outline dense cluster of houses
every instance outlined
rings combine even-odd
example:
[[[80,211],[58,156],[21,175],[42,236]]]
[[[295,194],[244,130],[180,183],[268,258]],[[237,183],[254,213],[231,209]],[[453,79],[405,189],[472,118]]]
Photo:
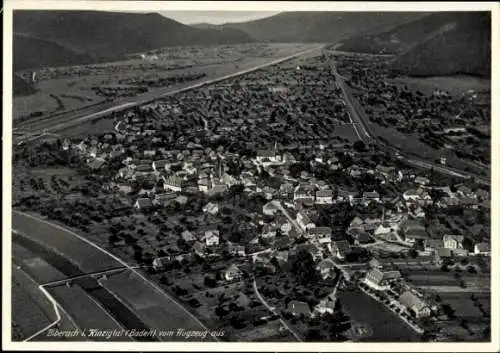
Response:
[[[485,190],[473,190],[461,185],[453,192],[448,188],[432,187],[429,178],[412,174],[381,162],[371,169],[361,163],[343,166],[334,152],[320,145],[310,164],[327,166],[331,171],[342,171],[346,178],[357,179],[369,174],[383,184],[412,186],[400,191],[400,195],[389,197],[375,189],[361,191],[348,189],[320,179],[303,171],[298,178],[291,178],[289,168],[296,160],[294,154],[275,143],[273,148],[257,149],[253,157],[230,151],[222,146],[215,148],[203,141],[211,141],[215,134],[204,124],[180,137],[167,129],[156,126],[139,113],[128,111],[115,132],[86,138],[75,142],[65,140],[61,148],[76,152],[93,172],[111,171],[114,175],[106,186],[133,199],[133,207],[141,213],[175,204],[185,205],[193,194],[203,194],[209,197],[219,195],[226,196],[238,187],[239,192],[263,195],[266,201],[261,212],[252,222],[253,239],[244,244],[233,243],[222,237],[216,223],[193,230],[184,230],[179,236],[192,252],[176,256],[159,256],[153,262],[153,267],[160,272],[171,261],[181,261],[195,255],[204,258],[226,251],[241,262],[251,263],[253,269],[262,269],[274,273],[287,262],[290,254],[306,251],[311,254],[321,279],[334,281],[336,274],[336,265],[374,241],[404,243],[434,253],[438,262],[449,257],[467,256],[470,252],[463,246],[464,236],[446,234],[439,238],[430,236],[424,222],[426,206],[434,204],[440,209],[459,205],[474,208],[489,207],[489,193]],[[399,272],[385,270],[374,263],[363,282],[372,289],[390,294],[394,304],[413,312],[416,317],[428,316],[432,308],[413,290],[404,286]],[[318,222],[318,211],[337,203],[347,203],[358,208],[372,207],[384,209],[381,217],[355,217],[350,223],[343,237],[334,236],[334,229]],[[336,297],[332,294],[322,299],[316,308],[310,308],[306,303],[291,301],[287,307],[293,314],[316,315],[333,312]],[[182,106],[155,103],[142,108],[142,112],[160,114],[171,111],[182,120]],[[239,280],[245,271],[229,260],[222,278],[227,281]],[[212,198],[202,206],[202,212],[213,220],[220,216],[222,206]],[[488,255],[490,251],[489,243],[473,243],[475,255]],[[261,177],[263,171],[280,181],[279,186]],[[219,109],[213,116],[220,114],[232,115],[237,111]],[[249,84],[243,80],[238,84],[251,92]],[[281,94],[288,90],[274,89],[271,94]],[[216,98],[223,102],[231,99],[227,95]],[[230,165],[239,165],[238,172],[231,171]],[[226,125],[238,124],[225,118]],[[194,97],[202,98],[204,94],[197,92]],[[198,138],[199,134],[205,134],[205,139]],[[392,205],[386,212],[386,204]],[[218,91],[210,92],[213,97]]]

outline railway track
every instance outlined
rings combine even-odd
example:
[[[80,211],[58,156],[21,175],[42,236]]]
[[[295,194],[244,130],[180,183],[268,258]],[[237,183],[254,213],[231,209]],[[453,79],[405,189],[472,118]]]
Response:
[[[170,88],[156,92],[147,93],[127,101],[115,102],[113,106],[106,107],[102,110],[103,107],[96,107],[96,111],[81,111],[50,117],[38,119],[35,121],[26,121],[14,127],[22,128],[31,132],[13,140],[15,145],[34,138],[35,133],[41,130],[45,130],[49,132],[55,132],[63,130],[73,126],[88,122],[102,117],[108,114],[121,111],[152,102],[159,99],[179,93],[184,92],[211,84],[220,82],[262,69],[271,66],[283,63],[305,55],[314,55],[315,51],[319,56],[324,45],[318,45],[318,46],[263,64],[236,72],[231,74],[211,79],[203,80],[199,82],[187,84],[183,87]]]

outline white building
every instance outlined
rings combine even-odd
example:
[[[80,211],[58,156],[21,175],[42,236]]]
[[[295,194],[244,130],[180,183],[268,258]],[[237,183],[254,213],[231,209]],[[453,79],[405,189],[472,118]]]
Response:
[[[448,235],[448,234],[443,236],[443,240],[444,246],[445,248],[454,250],[455,249],[463,249],[463,244],[464,236],[460,235]]]
[[[316,198],[315,203],[318,204],[332,204],[333,202],[333,192],[330,190],[319,190],[317,191],[316,192]]]
[[[297,214],[296,219],[299,225],[304,231],[315,227],[315,225],[310,219],[303,211],[299,211]]]

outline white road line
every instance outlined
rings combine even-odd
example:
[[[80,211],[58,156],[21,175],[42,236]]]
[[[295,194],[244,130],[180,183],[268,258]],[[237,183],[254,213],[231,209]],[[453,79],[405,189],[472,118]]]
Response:
[[[57,318],[55,321],[38,331],[23,341],[27,342],[31,340],[49,329],[56,325],[60,322],[61,318],[58,307],[59,305],[46,289],[44,287],[40,285],[38,287],[51,303],[53,305]]]
[[[67,228],[58,225],[42,219],[38,217],[15,210],[12,210],[13,213],[17,213],[22,215],[52,226],[74,236],[97,249],[111,257],[137,275],[161,294],[169,299],[181,309],[191,318],[207,331],[208,329],[203,323],[164,291],[155,283],[149,280],[139,272],[135,270],[135,268],[131,266],[124,261],[108,251],[100,247],[94,243],[72,231]],[[215,341],[219,341],[218,337],[214,337]]]
[[[349,115],[350,122],[354,129],[357,135],[359,140],[363,140],[362,139],[357,129],[356,125],[353,121],[350,113],[348,111],[348,117]]]

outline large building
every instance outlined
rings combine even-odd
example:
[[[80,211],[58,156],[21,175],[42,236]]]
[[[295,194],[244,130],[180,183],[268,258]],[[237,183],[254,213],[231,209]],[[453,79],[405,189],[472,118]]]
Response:
[[[371,287],[377,290],[385,290],[389,289],[391,283],[402,277],[399,271],[384,271],[378,268],[372,268],[366,275],[365,279],[365,283]]]
[[[412,292],[408,290],[403,293],[398,299],[400,305],[408,310],[408,311],[413,313],[417,318],[426,317],[430,316],[431,312],[431,307],[422,299]]]

